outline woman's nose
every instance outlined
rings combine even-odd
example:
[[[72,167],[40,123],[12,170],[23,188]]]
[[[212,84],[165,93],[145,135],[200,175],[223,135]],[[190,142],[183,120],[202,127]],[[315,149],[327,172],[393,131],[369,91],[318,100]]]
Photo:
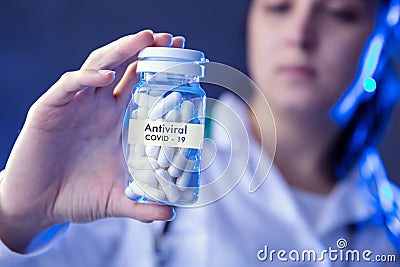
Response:
[[[297,47],[303,50],[309,51],[314,50],[317,46],[317,38],[318,40],[317,31],[318,23],[316,17],[310,12],[300,12],[293,15],[292,19],[288,21],[287,27],[287,31],[286,40],[287,44],[294,47]]]

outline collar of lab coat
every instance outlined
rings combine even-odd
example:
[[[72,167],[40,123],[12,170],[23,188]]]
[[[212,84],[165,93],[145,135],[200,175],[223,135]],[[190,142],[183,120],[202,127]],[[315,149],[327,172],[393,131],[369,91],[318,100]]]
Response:
[[[237,187],[241,188],[241,191],[248,193],[248,186],[252,179],[258,179],[254,177],[258,175],[264,176],[267,172],[268,175],[263,183],[255,193],[259,199],[253,203],[255,209],[258,205],[265,206],[260,208],[266,208],[278,218],[289,221],[297,221],[297,225],[302,231],[313,233],[311,236],[315,236],[319,238],[327,234],[336,228],[367,221],[374,215],[376,211],[374,207],[367,204],[357,189],[359,181],[359,175],[357,169],[348,173],[347,177],[339,181],[331,192],[326,196],[327,200],[324,207],[317,226],[310,226],[304,216],[299,210],[298,205],[295,200],[292,189],[288,184],[277,167],[271,163],[270,157],[262,151],[260,146],[251,132],[250,122],[247,111],[248,108],[245,103],[231,93],[225,93],[219,98],[224,105],[214,108],[213,113],[213,118],[225,127],[214,128],[212,132],[212,137],[218,145],[219,152],[231,149],[246,150],[248,149],[245,144],[247,138],[250,151],[247,166],[247,173],[240,182]],[[233,157],[231,164],[239,164],[244,159]],[[236,140],[243,140],[240,146],[232,142]],[[246,154],[245,150],[240,154]],[[243,128],[247,129],[244,134]],[[230,132],[228,137],[226,131]]]

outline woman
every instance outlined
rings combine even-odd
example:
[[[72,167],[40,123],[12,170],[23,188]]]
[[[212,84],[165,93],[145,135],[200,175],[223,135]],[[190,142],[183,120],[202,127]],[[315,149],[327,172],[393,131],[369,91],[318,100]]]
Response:
[[[369,204],[358,193],[357,187],[359,178],[356,166],[356,157],[372,140],[360,140],[363,145],[353,152],[351,162],[342,162],[349,152],[346,148],[352,136],[348,132],[354,131],[350,122],[347,130],[342,130],[331,117],[331,110],[355,79],[363,49],[374,30],[379,7],[384,3],[377,1],[348,0],[340,1],[252,0],[250,4],[247,25],[247,49],[249,72],[270,104],[276,127],[277,143],[273,168],[263,185],[253,194],[248,194],[248,187],[257,164],[257,149],[261,140],[267,142],[272,138],[269,123],[261,121],[261,127],[245,113],[246,107],[234,96],[226,96],[221,99],[228,106],[234,107],[245,124],[251,124],[250,141],[250,157],[247,170],[242,180],[227,196],[204,208],[189,210],[177,210],[177,219],[169,225],[167,235],[162,246],[170,266],[251,266],[268,262],[274,266],[288,263],[306,265],[314,260],[302,260],[296,257],[296,250],[300,253],[311,249],[317,253],[315,262],[320,266],[329,266],[333,263],[342,266],[364,265],[366,263],[335,260],[320,254],[325,250],[333,249],[340,250],[339,242],[346,241],[349,247],[360,251],[371,250],[375,254],[397,254],[387,237],[384,223],[374,224],[377,208]],[[220,173],[229,149],[221,148],[215,162],[202,176],[212,176]],[[267,107],[262,98],[256,97],[251,100],[251,107],[256,115]],[[224,116],[222,111],[217,110],[214,114],[219,124],[232,126],[231,117]],[[346,177],[339,181],[335,171],[345,168]],[[283,249],[283,259],[278,261],[276,253]],[[241,165],[233,157],[231,165]],[[216,136],[212,136],[217,143],[222,141]],[[363,115],[361,107],[356,116]],[[291,260],[288,253],[294,249]],[[373,106],[375,102],[371,101],[366,105]],[[268,158],[263,159],[264,164],[268,164]]]
[[[255,0],[250,3],[248,18],[248,61],[250,73],[261,89],[272,109],[278,135],[275,163],[265,183],[254,194],[248,194],[248,185],[256,167],[260,148],[259,142],[269,140],[268,125],[264,122],[258,127],[245,106],[233,96],[222,97],[223,102],[234,107],[243,123],[249,126],[250,158],[243,180],[225,197],[208,206],[196,209],[179,210],[177,219],[169,225],[165,235],[158,243],[162,261],[169,266],[250,266],[272,261],[274,266],[287,263],[282,258],[289,259],[289,251],[315,250],[319,260],[322,251],[329,248],[338,249],[339,239],[362,251],[368,249],[377,254],[395,254],[394,250],[384,235],[384,227],[370,223],[373,211],[354,193],[358,177],[353,171],[339,183],[333,173],[335,162],[331,155],[332,148],[339,140],[342,132],[329,116],[331,109],[350,85],[356,73],[358,62],[364,46],[374,27],[379,1],[347,0]],[[129,100],[129,89],[135,81],[130,78],[135,66],[125,67],[134,60],[136,51],[151,44],[182,46],[182,39],[142,32],[101,49],[91,55],[79,72],[65,76],[35,104],[7,165],[1,187],[1,201],[0,234],[2,241],[15,251],[28,253],[29,261],[20,266],[51,266],[55,262],[72,266],[123,266],[127,264],[150,265],[154,263],[151,239],[155,234],[149,228],[124,220],[100,222],[89,227],[73,225],[64,240],[46,254],[35,259],[31,258],[51,246],[63,229],[58,229],[44,245],[29,241],[39,232],[57,223],[91,221],[108,216],[122,216],[145,220],[170,218],[171,210],[165,207],[144,207],[127,201],[122,195],[122,182],[110,179],[123,174],[118,133],[124,106]],[[204,171],[203,179],[211,179],[221,171],[221,163],[229,151],[224,148],[215,128],[214,137],[219,148],[216,160],[210,168]],[[2,247],[0,260],[6,264],[24,258]],[[95,111],[98,100],[111,108],[99,123]],[[252,98],[251,106],[255,114],[266,108],[261,98]],[[27,190],[18,177],[28,177],[33,182]],[[325,257],[317,264],[329,267],[335,259]],[[229,121],[216,110],[215,117],[219,122],[229,125]],[[116,46],[119,52],[116,59],[108,55]],[[338,265],[355,265],[364,263],[340,261]],[[48,140],[59,142],[59,147],[45,145]],[[89,197],[82,193],[81,188],[91,188]],[[109,69],[117,72],[99,72],[87,69]],[[19,195],[12,194],[12,188],[22,188]],[[110,166],[98,164],[93,167],[93,162],[110,162]],[[279,250],[287,251],[286,255],[276,256]],[[61,146],[73,135],[72,143]],[[85,85],[97,88],[81,91]],[[261,164],[270,161],[265,155]],[[300,266],[309,264],[299,260]],[[39,241],[46,240],[40,235]]]

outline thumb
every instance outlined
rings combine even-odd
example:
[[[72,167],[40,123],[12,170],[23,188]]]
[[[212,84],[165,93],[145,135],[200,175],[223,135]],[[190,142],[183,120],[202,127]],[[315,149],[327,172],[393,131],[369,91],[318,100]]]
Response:
[[[126,217],[138,220],[144,222],[150,222],[154,220],[172,220],[175,216],[175,212],[172,206],[152,204],[144,204],[135,202],[129,199],[124,195],[122,186],[119,188],[114,188],[114,194],[110,194],[110,198],[107,207],[108,211],[106,216],[113,217]]]

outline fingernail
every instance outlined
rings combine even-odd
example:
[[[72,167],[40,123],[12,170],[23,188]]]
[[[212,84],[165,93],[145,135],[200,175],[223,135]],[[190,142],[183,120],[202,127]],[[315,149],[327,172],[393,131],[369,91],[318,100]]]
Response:
[[[114,79],[115,75],[115,71],[109,70],[98,70],[98,73],[102,75],[107,75],[111,73]]]
[[[149,32],[150,34],[154,34],[153,30],[149,29],[145,29],[147,30],[143,30],[142,32]]]
[[[171,218],[166,221],[173,221],[176,217],[176,212],[174,207],[172,207],[172,213]]]
[[[182,40],[182,48],[185,47],[186,39],[184,36],[176,36],[177,38],[181,38]]]
[[[170,44],[169,42],[168,47],[171,47],[173,43],[173,35],[169,33],[163,33],[169,36],[170,38]]]

